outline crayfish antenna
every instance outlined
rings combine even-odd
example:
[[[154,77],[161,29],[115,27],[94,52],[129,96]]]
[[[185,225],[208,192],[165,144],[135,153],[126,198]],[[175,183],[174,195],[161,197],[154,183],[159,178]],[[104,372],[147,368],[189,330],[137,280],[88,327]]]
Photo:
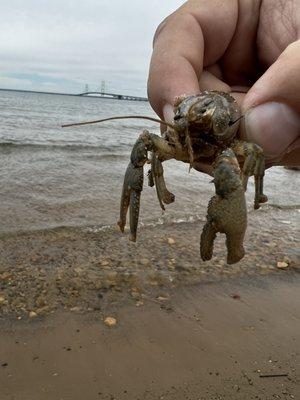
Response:
[[[76,126],[86,125],[90,124],[94,124],[112,120],[127,119],[139,119],[150,120],[150,121],[159,123],[167,126],[171,128],[176,130],[176,126],[172,124],[160,119],[146,116],[136,115],[128,115],[126,116],[115,116],[98,120],[87,121],[83,122],[66,124],[62,125],[62,128]]]
[[[238,122],[243,118],[244,118],[244,115],[241,115],[240,117],[233,121],[231,121],[229,122],[229,126],[231,126]]]

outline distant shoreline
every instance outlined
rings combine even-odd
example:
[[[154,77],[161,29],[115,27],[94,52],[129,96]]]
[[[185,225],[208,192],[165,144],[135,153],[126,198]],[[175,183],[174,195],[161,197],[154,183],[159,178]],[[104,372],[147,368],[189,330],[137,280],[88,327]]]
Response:
[[[80,96],[77,94],[68,93],[50,92],[36,91],[30,90],[14,89],[10,89],[0,88],[0,91],[18,92],[28,93],[45,94],[57,95],[74,96]]]
[[[32,90],[12,89],[0,88],[0,91],[16,92],[25,93],[43,94],[52,95],[71,96],[80,97],[84,97],[104,99],[115,100],[127,100],[129,99],[115,98],[102,96],[96,95],[91,94],[84,96],[81,94],[70,93],[52,92],[36,91]],[[136,98],[138,98],[142,99],[142,97],[136,96]]]

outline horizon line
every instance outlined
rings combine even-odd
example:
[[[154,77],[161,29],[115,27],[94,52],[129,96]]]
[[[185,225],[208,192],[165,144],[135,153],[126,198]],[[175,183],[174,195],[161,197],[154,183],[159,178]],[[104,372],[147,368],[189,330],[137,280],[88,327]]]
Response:
[[[120,99],[107,97],[101,96],[97,96],[93,95],[83,96],[84,95],[82,94],[87,92],[79,93],[74,93],[54,92],[49,92],[36,90],[20,89],[0,88],[0,91],[6,91],[32,93],[42,94],[59,95],[71,96],[82,97],[89,97],[106,99],[119,100],[125,100],[121,98]],[[142,100],[147,101],[149,100],[145,97],[123,94],[119,94],[119,96],[130,97],[132,97],[138,99],[144,99]],[[101,94],[101,92],[97,92],[95,91],[91,93],[97,93]]]

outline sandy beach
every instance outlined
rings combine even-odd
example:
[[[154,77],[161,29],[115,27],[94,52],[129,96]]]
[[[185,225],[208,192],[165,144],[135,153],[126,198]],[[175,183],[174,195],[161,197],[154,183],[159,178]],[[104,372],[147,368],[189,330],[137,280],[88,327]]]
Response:
[[[158,399],[197,400],[299,399],[299,308],[300,227],[299,200],[296,189],[299,178],[298,172],[277,167],[266,172],[265,189],[270,201],[257,211],[253,211],[253,181],[249,182],[247,195],[248,227],[245,239],[246,256],[238,264],[227,266],[224,235],[216,239],[213,260],[202,263],[199,253],[199,241],[209,199],[214,194],[210,178],[194,171],[188,174],[187,166],[174,162],[166,163],[165,174],[168,186],[176,195],[176,202],[162,215],[155,192],[145,184],[143,193],[137,243],[128,242],[128,231],[121,235],[116,226],[122,183],[131,148],[139,132],[146,127],[155,132],[156,126],[140,125],[139,120],[123,125],[115,122],[100,129],[93,127],[63,131],[56,124],[75,119],[74,115],[82,119],[137,113],[151,115],[150,105],[74,97],[8,93],[2,92],[1,103],[7,111],[2,116],[0,139],[2,181],[0,220],[0,400],[88,400],[103,399],[154,400]],[[106,317],[116,325],[109,328],[105,323]],[[14,112],[20,101],[23,110]]]
[[[225,264],[226,254],[223,237],[218,238],[215,248],[215,255],[211,262],[203,263],[199,255],[199,236],[203,222],[169,224],[140,228],[138,242],[131,243],[115,229],[105,230],[61,228],[49,230],[2,235],[0,253],[0,293],[1,301],[0,376],[1,400],[70,399],[199,399],[203,400],[252,399],[298,399],[300,395],[299,362],[300,319],[298,211],[297,207],[265,207],[249,214],[249,226],[245,242],[246,256],[240,263],[230,266]],[[115,318],[116,326],[109,327],[104,322],[107,317]]]
[[[300,190],[299,133],[300,1],[195,1],[191,0],[139,1],[12,1],[1,3],[0,128],[0,400],[300,400]]]
[[[62,400],[101,399],[167,399],[213,400],[258,399],[298,399],[300,395],[299,362],[300,318],[299,274],[290,271],[276,275],[227,281],[181,288],[168,300],[144,300],[144,305],[136,308],[129,299],[118,302],[111,302],[99,312],[85,314],[60,312],[46,319],[36,319],[30,322],[2,319],[0,345],[1,353],[0,376],[1,400],[19,400],[58,399]],[[115,316],[117,324],[114,328],[103,325],[103,315]]]

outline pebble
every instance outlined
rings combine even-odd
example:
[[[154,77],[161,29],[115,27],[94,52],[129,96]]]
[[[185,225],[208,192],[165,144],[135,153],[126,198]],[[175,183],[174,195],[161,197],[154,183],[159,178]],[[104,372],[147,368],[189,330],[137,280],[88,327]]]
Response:
[[[106,275],[106,279],[111,282],[115,282],[117,278],[118,275],[117,272],[113,271],[109,272]]]
[[[4,281],[8,280],[12,278],[12,274],[8,273],[9,272],[5,272],[1,274],[0,275],[0,281]]]
[[[168,238],[168,244],[172,245],[175,244],[175,240],[172,238]]]
[[[74,312],[78,312],[82,310],[81,307],[77,306],[73,306],[75,307],[70,308],[70,311]]]
[[[0,296],[0,304],[4,303],[5,299],[3,296]]]
[[[137,299],[141,296],[140,291],[136,288],[132,288],[131,293],[131,297],[135,299]]]
[[[282,269],[284,269],[288,267],[289,265],[287,262],[283,261],[278,261],[277,264],[277,268]]]
[[[110,327],[112,327],[116,325],[117,323],[117,322],[116,318],[112,317],[108,316],[110,317],[106,317],[104,321],[105,325],[106,325]]]
[[[109,261],[105,260],[104,260],[100,262],[101,266],[108,266],[109,265]]]
[[[41,308],[45,306],[46,305],[46,301],[44,297],[43,296],[39,296],[36,300],[36,302],[35,302],[38,307]]]
[[[37,317],[38,314],[36,312],[32,311],[30,311],[28,315],[29,315],[29,318],[33,318]]]
[[[141,260],[140,258],[140,262],[143,266],[147,266],[150,265],[150,260],[146,258],[142,258]]]
[[[162,302],[167,301],[169,300],[169,297],[162,296],[158,296],[157,299],[159,301],[164,301]]]
[[[238,392],[239,390],[240,392],[240,387],[238,385],[234,385],[233,388],[234,390]]]

